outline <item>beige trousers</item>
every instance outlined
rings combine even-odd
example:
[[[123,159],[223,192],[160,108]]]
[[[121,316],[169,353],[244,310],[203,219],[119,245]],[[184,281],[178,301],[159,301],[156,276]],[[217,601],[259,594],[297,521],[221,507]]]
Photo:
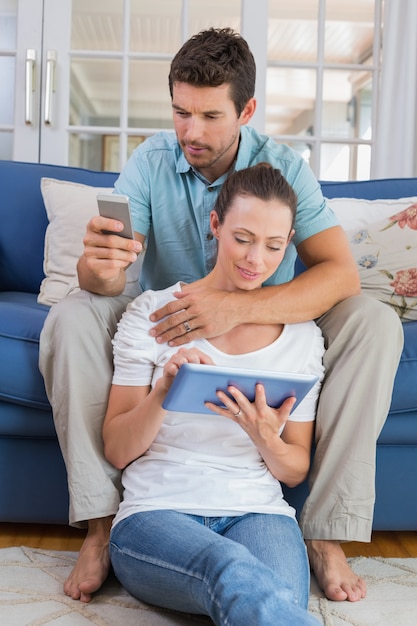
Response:
[[[396,313],[386,305],[365,296],[356,296],[341,302],[318,320],[326,341],[325,365],[326,373],[319,401],[316,429],[316,450],[310,477],[310,495],[302,512],[300,522],[305,538],[366,541],[370,541],[375,495],[375,460],[376,442],[389,410],[393,383],[403,345],[402,326]],[[72,525],[81,525],[90,519],[105,517],[116,513],[120,498],[120,474],[104,458],[101,432],[112,375],[112,340],[118,321],[131,298],[124,296],[109,298],[79,291],[52,307],[42,331],[40,345],[40,368],[45,380],[47,394],[53,408],[55,425],[67,470],[70,499],[69,519]]]

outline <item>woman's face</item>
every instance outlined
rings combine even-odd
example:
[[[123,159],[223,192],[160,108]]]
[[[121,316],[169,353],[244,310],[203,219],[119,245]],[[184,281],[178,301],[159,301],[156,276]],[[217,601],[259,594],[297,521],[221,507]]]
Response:
[[[216,265],[216,273],[218,278],[222,283],[221,288],[231,291],[236,289],[251,290],[260,287],[275,271],[283,259],[286,248],[294,233],[291,228],[292,216],[289,207],[281,201],[275,200],[264,201],[252,196],[236,196],[226,215],[223,224],[219,224],[218,216],[213,210],[211,214],[211,230],[218,240],[218,253]]]

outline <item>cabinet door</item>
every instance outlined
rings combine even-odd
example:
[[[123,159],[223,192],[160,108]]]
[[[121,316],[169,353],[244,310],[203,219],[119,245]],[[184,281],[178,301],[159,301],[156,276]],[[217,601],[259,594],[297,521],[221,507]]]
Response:
[[[0,112],[9,109],[13,109],[9,127],[5,127],[0,113],[0,126],[4,149],[0,154],[0,158],[10,158],[14,160],[63,164],[67,164],[67,134],[65,130],[65,122],[68,118],[68,100],[69,73],[67,56],[70,31],[70,0],[62,0],[58,3],[54,0],[0,0],[0,24],[7,26],[10,42],[9,47],[2,51],[0,59],[14,67],[14,81],[8,82],[9,93],[1,93]]]
[[[39,98],[41,74],[38,67],[41,51],[43,0],[0,0],[0,72],[2,88],[0,94],[0,159],[17,159],[31,161],[37,161],[39,157]]]

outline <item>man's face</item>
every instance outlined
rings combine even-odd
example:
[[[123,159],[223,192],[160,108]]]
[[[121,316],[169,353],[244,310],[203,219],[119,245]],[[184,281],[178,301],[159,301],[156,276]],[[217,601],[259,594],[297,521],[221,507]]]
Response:
[[[247,123],[253,113],[254,107],[248,113],[248,104],[238,118],[233,101],[230,97],[228,83],[218,87],[198,87],[181,82],[176,82],[173,86],[173,97],[172,102],[174,126],[179,143],[188,162],[211,182],[215,180],[228,171],[234,160],[237,153],[240,134],[240,126]]]

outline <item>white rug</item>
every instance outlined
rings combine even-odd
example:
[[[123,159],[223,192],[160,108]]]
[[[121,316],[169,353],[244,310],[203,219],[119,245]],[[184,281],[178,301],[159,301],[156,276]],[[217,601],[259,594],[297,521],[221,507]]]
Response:
[[[62,591],[63,582],[75,563],[77,552],[57,552],[21,547],[0,550],[0,625],[5,626],[193,626],[213,623],[207,618],[176,613],[155,608],[137,601],[124,591],[112,577],[88,605],[67,598]],[[358,558],[349,559],[354,570],[366,578],[368,587],[367,598],[357,603],[337,603],[326,600],[313,579],[310,611],[326,626],[417,626],[417,559]]]

